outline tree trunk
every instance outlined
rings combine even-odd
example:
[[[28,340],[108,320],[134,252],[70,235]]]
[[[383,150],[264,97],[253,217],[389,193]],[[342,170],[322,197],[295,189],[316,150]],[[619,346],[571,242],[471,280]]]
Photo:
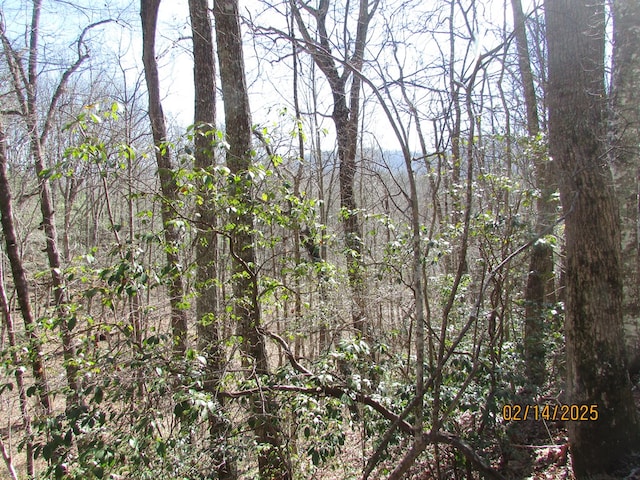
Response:
[[[29,346],[32,370],[40,402],[47,415],[52,411],[47,379],[43,361],[42,346],[35,328],[36,324],[33,314],[29,291],[29,285],[19,251],[18,242],[13,219],[12,199],[7,174],[6,139],[2,125],[0,125],[0,215],[2,223],[2,229],[5,239],[6,249],[10,264],[15,288]]]
[[[38,103],[37,99],[38,83],[39,24],[42,0],[34,0],[32,15],[26,90],[26,108],[25,123],[29,132],[30,146],[30,152],[32,156],[36,173],[39,179],[40,209],[43,217],[42,224],[46,240],[46,251],[51,275],[56,315],[59,321],[63,348],[64,365],[69,392],[67,398],[67,407],[72,407],[77,405],[79,401],[78,394],[79,390],[77,381],[78,369],[76,362],[75,348],[69,327],[73,320],[68,308],[68,300],[67,291],[63,274],[61,258],[58,246],[58,239],[53,202],[49,180],[45,175],[45,159],[43,144],[48,128],[47,124],[40,130],[38,123]],[[52,108],[56,100],[55,95],[49,108]],[[60,85],[64,85],[64,75]]]
[[[640,3],[635,0],[616,0],[613,4],[614,28],[613,72],[611,109],[612,141],[612,162],[616,191],[620,207],[622,236],[623,314],[627,352],[630,371],[640,371],[640,254],[639,247],[640,239],[638,233],[640,228],[639,201],[640,149],[638,145],[640,133]]]
[[[197,204],[196,211],[198,220],[196,238],[196,260],[197,264],[196,285],[198,295],[196,305],[198,340],[198,347],[207,360],[206,373],[204,381],[205,389],[215,396],[218,390],[220,377],[224,364],[219,328],[218,289],[216,285],[218,274],[216,265],[218,253],[217,244],[215,207],[210,200],[211,192],[207,190],[206,185],[202,185],[199,193],[204,201]],[[216,110],[215,60],[212,33],[212,23],[209,15],[208,0],[189,0],[194,62],[195,113],[194,118],[194,162],[196,170],[210,173],[215,165],[215,132]],[[216,465],[216,478],[221,480],[238,478],[235,466],[227,456],[226,447],[227,426],[220,416],[212,416],[209,426],[213,465]]]
[[[449,125],[449,135],[451,147],[451,177],[447,176],[445,182],[448,191],[445,197],[445,206],[449,205],[450,211],[450,223],[457,228],[461,222],[463,207],[461,193],[462,189],[461,180],[462,163],[463,161],[461,148],[462,140],[462,102],[460,96],[462,85],[456,75],[456,29],[455,24],[457,0],[450,0],[450,9],[448,21],[449,32],[449,63],[448,80],[451,98],[446,121]],[[468,268],[466,258],[462,258],[460,249],[456,247],[455,254],[445,257],[446,274],[454,274],[459,263],[463,262],[464,271],[467,272]]]
[[[620,230],[611,173],[606,163],[605,127],[604,48],[605,16],[604,1],[546,0],[545,5],[549,58],[549,142],[551,155],[558,164],[561,201],[565,216],[566,248],[566,306],[567,382],[568,404],[597,408],[598,421],[577,421],[569,423],[569,436],[575,474],[578,479],[615,471],[630,453],[639,449],[640,439],[635,406],[632,398],[622,335],[622,279],[620,267]]]
[[[331,43],[327,30],[326,19],[330,6],[330,0],[321,0],[317,9],[313,9],[305,3],[304,9],[312,12],[315,18],[319,39],[319,43],[314,40],[303,20],[296,1],[291,0],[292,10],[297,24],[316,65],[320,68],[326,77],[332,92],[333,104],[332,117],[336,130],[338,148],[341,214],[345,238],[347,273],[353,300],[352,314],[353,326],[360,335],[368,337],[365,319],[365,291],[364,268],[362,254],[363,246],[361,216],[358,210],[354,192],[358,130],[360,106],[361,80],[352,70],[362,70],[369,23],[378,5],[379,1],[360,0],[359,5],[356,34],[353,53],[345,52],[349,64],[345,65],[341,75],[332,54]],[[346,86],[350,77],[352,77],[350,89],[348,95]]]
[[[168,289],[171,311],[171,322],[174,353],[179,355],[185,352],[187,343],[187,313],[184,307],[184,291],[182,273],[180,269],[179,246],[181,239],[180,229],[175,224],[176,216],[171,205],[177,198],[177,186],[172,173],[172,163],[170,149],[165,144],[167,137],[166,125],[161,103],[159,80],[155,49],[155,36],[160,0],[141,0],[140,14],[142,23],[143,47],[143,64],[148,93],[149,109],[149,115],[155,147],[155,152],[161,191],[164,198],[161,212],[166,244],[165,248],[170,278]]]
[[[238,0],[216,0],[213,9],[216,27],[216,39],[225,114],[226,136],[229,147],[227,154],[227,165],[235,179],[231,184],[229,194],[238,204],[237,213],[229,220],[235,225],[230,244],[230,249],[233,260],[234,317],[238,322],[238,333],[242,340],[241,346],[244,356],[244,365],[250,376],[268,374],[268,366],[265,340],[260,330],[261,322],[258,293],[258,277],[254,239],[254,226],[251,208],[251,179],[250,170],[252,166],[251,139],[251,121],[244,66]],[[277,421],[275,401],[266,391],[252,399],[252,417],[249,422],[256,436],[258,444],[258,460],[260,476],[263,480],[289,480],[292,476],[289,456],[283,441],[281,429]]]
[[[27,280],[18,249],[15,229],[13,224],[12,201],[7,174],[6,139],[3,126],[0,122],[0,217],[13,277],[14,287],[17,293],[18,301],[24,322],[26,335],[29,342],[29,350],[31,359],[31,365],[41,405],[47,414],[51,414],[51,407],[49,395],[49,389],[42,359],[42,346],[34,329],[35,325],[32,313]],[[4,274],[0,264],[0,305],[11,350],[11,359],[14,365],[21,413],[25,432],[26,464],[27,475],[33,477],[35,473],[34,462],[34,449],[32,427],[23,369],[20,366],[20,360],[17,353],[19,346],[16,341],[15,330],[8,299],[4,287]]]
[[[545,334],[544,325],[545,307],[553,295],[554,286],[553,277],[553,248],[547,242],[539,241],[532,246],[525,296],[525,335],[524,340],[526,372],[531,385],[542,386],[546,377],[545,359],[546,353],[544,345]],[[531,67],[524,17],[521,0],[511,0],[514,20],[514,28],[517,47],[520,74],[523,86],[527,123],[527,132],[531,142],[536,142],[540,131],[536,96]],[[555,214],[555,205],[552,198],[555,188],[551,173],[551,165],[540,153],[534,156],[536,174],[536,186],[541,192],[536,205],[537,211],[535,231],[538,236],[552,225]]]

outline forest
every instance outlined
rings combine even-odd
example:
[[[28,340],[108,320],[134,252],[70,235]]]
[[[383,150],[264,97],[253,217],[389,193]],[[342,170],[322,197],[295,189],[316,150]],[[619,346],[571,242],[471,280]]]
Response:
[[[386,479],[640,479],[640,2],[636,0],[239,0],[0,0],[0,454],[0,479],[217,479],[221,480]]]

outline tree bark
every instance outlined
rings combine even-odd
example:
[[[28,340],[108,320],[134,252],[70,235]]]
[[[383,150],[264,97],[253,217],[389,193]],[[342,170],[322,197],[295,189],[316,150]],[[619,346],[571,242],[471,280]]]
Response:
[[[175,222],[176,216],[171,205],[177,198],[177,185],[172,173],[172,162],[170,150],[166,144],[167,140],[167,131],[161,102],[158,69],[155,54],[155,41],[156,29],[160,0],[141,0],[140,12],[142,25],[143,57],[144,72],[148,92],[149,110],[149,115],[155,147],[155,153],[161,190],[164,200],[162,204],[161,213],[166,244],[165,248],[170,277],[168,289],[171,311],[171,323],[173,338],[173,347],[175,355],[180,355],[185,352],[187,343],[187,313],[184,307],[184,290],[179,253],[179,245],[181,241],[180,231]]]
[[[28,66],[24,88],[26,92],[26,100],[24,116],[27,129],[29,133],[30,151],[39,181],[40,208],[43,219],[42,224],[46,240],[46,251],[51,275],[56,316],[59,322],[63,348],[64,365],[69,392],[67,398],[67,407],[76,406],[80,401],[78,395],[79,390],[77,380],[78,368],[75,362],[76,358],[75,347],[69,326],[72,320],[68,307],[68,296],[62,269],[61,257],[58,246],[58,238],[53,201],[49,180],[45,174],[45,157],[43,145],[50,123],[46,122],[41,131],[38,121],[38,102],[37,97],[38,83],[39,26],[42,0],[34,0],[30,30]],[[67,78],[76,69],[72,66],[63,76],[57,90],[63,89]],[[54,95],[48,110],[54,108],[58,97]]]
[[[305,4],[301,7],[311,12],[315,19],[319,39],[317,43],[305,24],[297,1],[291,0],[292,11],[305,43],[315,62],[325,75],[331,89],[333,101],[332,117],[336,130],[338,148],[339,166],[340,197],[346,252],[347,275],[353,299],[352,316],[354,329],[364,337],[368,337],[366,321],[364,268],[362,254],[363,247],[361,217],[358,209],[354,191],[358,131],[362,80],[351,70],[361,71],[363,64],[369,23],[380,1],[360,0],[359,5],[356,34],[353,53],[345,52],[348,62],[341,74],[332,53],[331,40],[327,31],[326,19],[330,6],[330,0],[321,0],[316,10]],[[347,83],[352,77],[350,90],[347,95]]]
[[[526,372],[531,385],[542,386],[546,378],[545,358],[546,354],[544,343],[545,336],[544,321],[546,306],[553,298],[554,283],[553,278],[553,247],[546,242],[538,240],[532,248],[525,294],[525,335],[524,340]],[[536,96],[526,34],[525,21],[521,0],[511,0],[520,74],[523,86],[527,125],[527,132],[531,142],[537,142],[540,131]],[[540,191],[536,206],[537,212],[535,230],[537,236],[553,224],[555,213],[555,205],[553,201],[555,186],[551,173],[552,167],[550,162],[534,149],[534,157],[536,186]]]
[[[24,322],[31,360],[31,366],[37,389],[38,397],[42,406],[47,414],[51,414],[51,406],[49,394],[49,388],[42,358],[42,345],[34,329],[35,325],[30,301],[28,284],[22,262],[19,254],[15,229],[13,222],[12,201],[7,173],[6,139],[3,126],[0,122],[0,218],[13,277],[14,287],[17,293],[18,301]],[[34,462],[34,446],[32,438],[32,428],[23,370],[20,366],[14,325],[7,296],[4,287],[4,275],[0,264],[0,304],[9,342],[11,349],[11,358],[14,364],[20,407],[26,438],[25,442],[26,452],[26,465],[27,475],[33,477],[35,473]]]
[[[640,168],[640,149],[637,142],[640,137],[640,27],[640,3],[634,0],[617,0],[613,3],[614,35],[611,117],[612,162],[616,191],[620,207],[622,240],[623,308],[623,314],[626,344],[630,371],[640,371],[640,266],[639,235],[640,223],[639,204]]]
[[[2,125],[0,125],[0,215],[7,253],[9,260],[14,284],[29,346],[32,370],[40,403],[47,414],[52,411],[48,384],[43,359],[42,346],[35,328],[35,321],[31,305],[28,282],[20,254],[18,244],[13,217],[13,203],[7,173],[6,139]]]
[[[225,114],[226,136],[229,147],[227,154],[227,166],[235,178],[231,182],[229,194],[238,204],[237,213],[229,220],[235,225],[230,244],[230,250],[233,260],[234,317],[238,322],[238,333],[242,340],[241,346],[244,356],[244,365],[251,376],[268,374],[268,366],[265,339],[260,330],[261,322],[258,288],[258,276],[254,238],[254,224],[251,209],[251,179],[250,170],[252,166],[251,138],[252,134],[250,112],[244,67],[238,0],[215,0],[213,9],[216,29],[216,39]],[[282,438],[282,433],[277,421],[275,401],[266,391],[252,398],[250,423],[259,445],[258,463],[261,480],[292,479],[290,459]]]
[[[640,447],[638,422],[627,369],[622,332],[622,279],[620,265],[620,230],[611,173],[606,162],[605,121],[604,52],[605,12],[604,1],[578,0],[545,0],[549,58],[549,83],[548,92],[550,153],[558,165],[562,207],[565,215],[566,249],[566,311],[567,385],[568,403],[578,405],[597,406],[599,419],[595,421],[570,422],[568,428],[575,475],[580,479],[603,473],[610,473],[622,466],[627,456]]]
[[[203,183],[199,193],[203,200],[196,205],[198,228],[196,235],[196,260],[197,264],[196,285],[198,295],[196,303],[198,347],[207,360],[204,382],[205,389],[216,396],[219,388],[220,377],[224,364],[219,328],[218,289],[216,283],[218,278],[217,263],[218,257],[215,208],[210,199],[211,193]],[[194,66],[194,83],[195,97],[194,120],[194,166],[200,173],[211,172],[216,163],[215,155],[216,89],[214,48],[212,34],[212,25],[207,0],[189,0]],[[227,426],[220,416],[213,416],[209,421],[210,443],[212,461],[216,468],[216,479],[225,480],[238,478],[234,463],[228,456],[226,449]],[[218,398],[218,402],[222,405],[222,399]]]

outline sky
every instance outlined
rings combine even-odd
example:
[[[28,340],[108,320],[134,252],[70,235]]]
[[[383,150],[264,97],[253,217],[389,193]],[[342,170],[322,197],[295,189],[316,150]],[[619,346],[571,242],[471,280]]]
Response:
[[[43,34],[42,50],[49,63],[43,66],[54,74],[61,69],[60,65],[72,60],[75,55],[74,41],[81,30],[90,23],[109,18],[116,21],[94,29],[88,37],[93,62],[102,62],[105,66],[118,64],[126,73],[128,82],[136,82],[142,71],[138,0],[79,0],[75,1],[57,0],[44,0],[41,26]],[[193,121],[193,96],[192,61],[190,51],[190,32],[187,0],[164,0],[161,4],[158,28],[157,51],[161,77],[161,87],[164,93],[163,106],[170,122],[184,129]],[[254,122],[272,128],[282,120],[281,111],[287,106],[291,112],[290,70],[275,62],[275,58],[287,53],[273,51],[270,55],[253,43],[247,42],[244,49]],[[24,40],[31,13],[30,2],[25,0],[0,0],[1,6],[9,34],[17,39]],[[370,132],[370,138],[390,149],[398,148],[395,138],[381,113],[372,107],[366,107],[372,120],[365,126]],[[499,25],[505,15],[505,1],[484,0],[478,2],[481,11]],[[496,40],[487,35],[488,27],[478,26],[472,48],[476,54],[495,46]],[[241,10],[246,17],[254,18],[264,8],[259,0],[241,0]],[[414,47],[410,56],[418,53],[426,58],[447,48],[427,39],[423,52]],[[329,118],[324,118],[322,126],[328,133],[323,148],[331,148],[330,144],[334,142],[333,125]],[[330,114],[330,96],[325,86],[323,99],[326,114]],[[393,0],[383,1],[390,8],[378,10],[381,15],[392,14]],[[367,54],[380,60],[381,51],[373,47]],[[257,21],[273,21],[278,15],[258,16]],[[379,65],[385,65],[393,73],[393,68],[383,59]],[[278,28],[286,29],[281,20]],[[532,7],[525,1],[525,10]],[[413,57],[408,63],[416,61]]]

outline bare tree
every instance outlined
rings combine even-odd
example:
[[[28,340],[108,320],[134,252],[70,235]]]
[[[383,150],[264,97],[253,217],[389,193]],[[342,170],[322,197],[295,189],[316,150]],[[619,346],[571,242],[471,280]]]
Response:
[[[184,290],[179,251],[179,246],[181,239],[180,229],[176,222],[177,216],[172,204],[177,198],[177,186],[172,170],[171,150],[167,144],[168,140],[165,120],[161,102],[158,68],[156,59],[155,44],[156,30],[160,0],[141,0],[140,13],[142,24],[143,58],[144,70],[147,87],[149,103],[149,115],[155,147],[155,153],[163,200],[161,210],[166,244],[165,248],[170,277],[168,286],[171,309],[171,324],[173,335],[173,347],[176,354],[185,353],[187,342],[187,314],[184,304]]]
[[[293,14],[303,39],[305,48],[312,56],[316,64],[324,74],[330,86],[333,100],[332,118],[336,129],[339,161],[340,198],[345,239],[348,276],[354,303],[352,311],[353,326],[364,337],[368,336],[365,321],[363,248],[361,215],[358,211],[354,190],[354,181],[356,173],[356,159],[362,82],[359,77],[353,74],[353,69],[358,70],[362,69],[369,25],[380,1],[360,0],[358,8],[356,35],[352,51],[350,51],[345,38],[345,57],[347,61],[343,67],[332,55],[332,41],[327,30],[327,17],[331,4],[330,0],[321,0],[316,8],[312,8],[308,3],[291,0],[291,5]],[[315,26],[307,25],[303,17],[302,10],[315,20]],[[345,11],[345,25],[348,20],[349,11]],[[349,91],[346,87],[351,82]]]
[[[7,253],[10,262],[14,284],[29,343],[29,349],[33,352],[31,366],[37,389],[40,402],[46,413],[51,413],[51,403],[49,395],[49,388],[44,367],[42,346],[35,328],[35,323],[32,310],[28,284],[23,263],[18,250],[18,243],[14,225],[12,200],[7,173],[6,139],[3,125],[0,124],[0,215]],[[21,368],[16,368],[15,375],[18,388],[20,407],[26,435],[26,467],[28,476],[34,476],[34,457],[31,422],[28,405],[24,375]],[[10,345],[13,349],[12,359],[17,367],[20,363],[17,355],[15,330],[7,297],[4,287],[4,280],[0,274],[0,303]]]
[[[533,244],[525,293],[525,361],[528,378],[533,385],[541,386],[545,380],[544,318],[547,304],[554,297],[553,266],[553,247],[547,242],[541,239]],[[521,0],[511,0],[514,22],[514,28],[520,74],[524,96],[527,132],[531,142],[537,142],[540,129],[537,102],[526,31],[525,20]],[[536,169],[536,186],[540,191],[536,206],[536,235],[541,235],[552,225],[555,215],[555,205],[553,198],[555,187],[552,174],[552,164],[537,151],[533,161]]]

